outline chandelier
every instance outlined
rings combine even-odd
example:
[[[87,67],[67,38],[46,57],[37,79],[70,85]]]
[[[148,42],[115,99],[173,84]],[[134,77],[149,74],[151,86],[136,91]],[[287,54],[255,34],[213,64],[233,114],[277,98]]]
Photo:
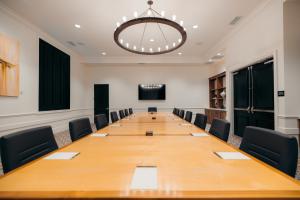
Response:
[[[176,21],[176,15],[172,15],[172,19],[167,19],[164,12],[159,13],[152,8],[153,2],[152,0],[148,0],[147,5],[148,3],[149,8],[142,13],[142,14],[138,16],[137,12],[134,12],[134,18],[128,21],[124,15],[122,24],[117,21],[117,27],[114,33],[114,40],[118,46],[125,50],[136,54],[149,55],[155,55],[168,53],[173,51],[181,47],[185,42],[187,38],[187,34],[183,25],[183,20],[178,23]],[[147,38],[146,35],[150,30],[151,34],[149,35],[158,34],[159,38],[158,36]],[[131,33],[131,37],[126,39],[126,34]]]

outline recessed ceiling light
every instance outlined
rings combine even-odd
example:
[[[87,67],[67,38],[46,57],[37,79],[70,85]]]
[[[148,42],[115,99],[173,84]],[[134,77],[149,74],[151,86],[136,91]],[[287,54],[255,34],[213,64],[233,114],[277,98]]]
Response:
[[[198,27],[198,25],[193,25],[193,29],[197,29]]]
[[[222,56],[222,53],[217,53],[217,56]]]
[[[161,11],[161,16],[164,17],[165,15],[165,11]]]
[[[136,10],[134,13],[134,17],[137,18],[138,16],[138,12]]]
[[[120,23],[118,22],[116,24],[118,28],[120,25]]]
[[[147,13],[149,17],[151,14],[151,10],[147,10],[149,11]]]
[[[182,39],[180,37],[178,40],[178,43],[181,43]]]
[[[211,59],[208,60],[209,63],[213,63],[213,60]]]
[[[161,50],[161,48],[159,46],[158,49],[159,53]]]
[[[184,22],[182,20],[181,19],[180,24],[182,27]]]
[[[174,43],[173,41],[173,47],[177,46],[176,45],[175,41]]]
[[[102,52],[103,57],[104,56],[107,55],[106,52]]]
[[[181,51],[180,53],[179,51],[178,55],[182,55]]]
[[[74,26],[79,29],[80,28],[82,27],[78,24],[75,24]]]
[[[133,49],[136,50],[136,46],[134,44]]]
[[[125,23],[127,20],[126,16],[123,16],[122,19]]]
[[[172,20],[175,21],[176,19],[176,15],[172,15]]]
[[[152,38],[151,37],[150,42],[154,42],[154,39]]]

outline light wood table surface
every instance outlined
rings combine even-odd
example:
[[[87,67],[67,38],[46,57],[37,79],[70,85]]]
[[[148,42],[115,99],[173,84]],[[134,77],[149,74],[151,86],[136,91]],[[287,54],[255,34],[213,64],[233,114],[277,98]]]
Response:
[[[114,136],[116,135],[123,136],[135,136],[133,135],[141,136],[145,136],[147,131],[152,131],[154,135],[161,135],[159,136],[168,135],[189,135],[192,133],[200,133],[205,131],[197,127],[191,123],[189,123],[182,119],[172,114],[168,113],[159,113],[155,114],[141,113],[137,113],[132,116],[125,118],[102,129],[96,132],[101,133],[107,133]],[[152,119],[153,116],[157,119]]]
[[[132,199],[145,198],[154,199],[161,198],[170,199],[174,198],[225,199],[231,198],[240,199],[260,199],[264,198],[275,199],[300,198],[300,186],[299,182],[253,158],[249,160],[224,160],[215,155],[214,151],[239,151],[213,136],[205,137],[193,137],[188,134],[179,136],[171,135],[145,136],[131,135],[125,136],[110,135],[106,137],[96,137],[88,136],[77,141],[68,146],[58,150],[60,152],[81,152],[73,160],[51,160],[39,159],[15,170],[0,178],[0,198],[33,199],[37,198],[42,199],[52,198],[83,199],[128,198]],[[158,190],[131,190],[130,186],[135,166],[156,166],[158,170]],[[122,127],[130,126],[135,127],[134,122],[126,122],[121,120]],[[169,117],[165,116],[165,122],[161,122],[161,126],[167,125]],[[134,130],[138,133],[138,127]],[[177,126],[172,126],[177,130]]]

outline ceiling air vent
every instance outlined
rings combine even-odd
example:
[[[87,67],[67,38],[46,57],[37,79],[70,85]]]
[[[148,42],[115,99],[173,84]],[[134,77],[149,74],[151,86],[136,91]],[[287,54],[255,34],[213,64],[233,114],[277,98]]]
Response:
[[[236,16],[230,23],[229,25],[233,26],[237,24],[242,18],[242,16]]]
[[[76,44],[75,43],[71,41],[67,41],[68,44],[72,46],[76,47]]]

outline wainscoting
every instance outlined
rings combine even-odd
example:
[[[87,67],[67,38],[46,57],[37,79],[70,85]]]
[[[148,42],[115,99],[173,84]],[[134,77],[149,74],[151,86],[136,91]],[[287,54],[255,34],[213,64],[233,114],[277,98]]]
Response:
[[[21,130],[41,126],[51,125],[54,133],[60,133],[64,131],[68,130],[68,122],[71,120],[83,117],[89,117],[91,121],[93,118],[93,109],[72,109],[70,110],[49,111],[43,112],[28,113],[14,114],[4,115],[0,115],[0,137],[7,134],[15,132]]]

